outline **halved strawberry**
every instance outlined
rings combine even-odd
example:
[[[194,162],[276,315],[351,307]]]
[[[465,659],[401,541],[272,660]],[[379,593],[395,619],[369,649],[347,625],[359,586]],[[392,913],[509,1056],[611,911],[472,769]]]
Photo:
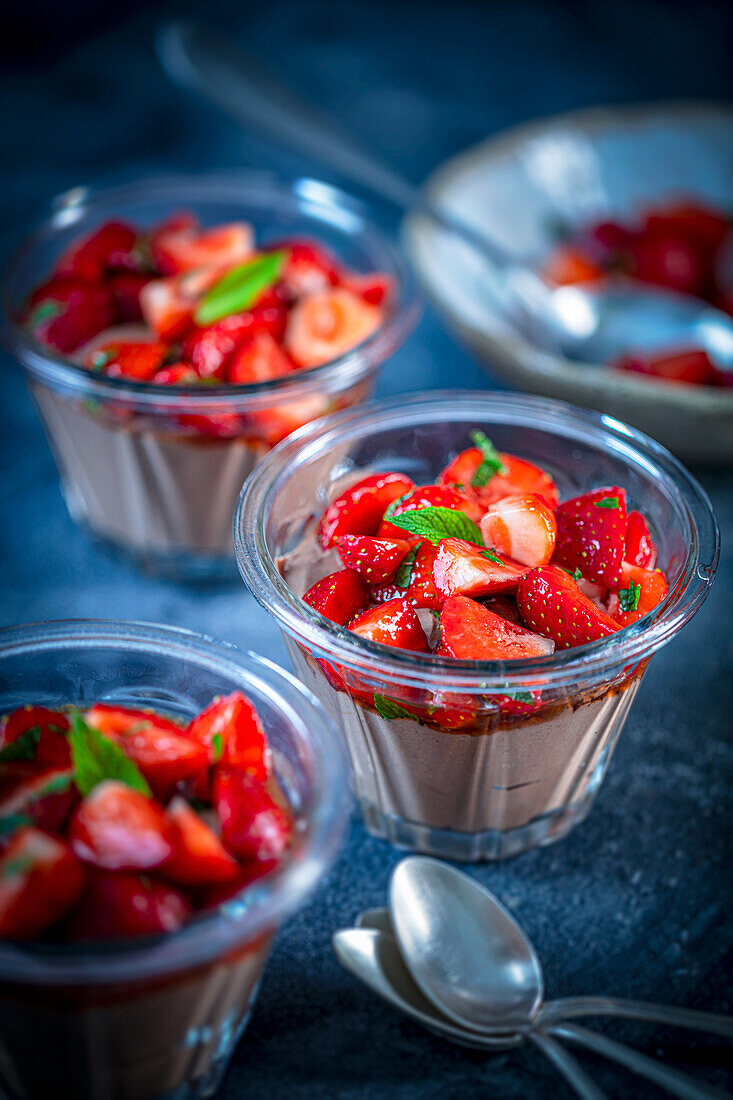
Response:
[[[283,271],[279,289],[287,300],[293,301],[305,295],[317,293],[337,284],[339,280],[339,271],[335,258],[321,245],[315,242],[302,240],[292,241],[286,240],[268,246],[268,250],[273,249],[286,251],[288,255]]]
[[[115,308],[110,291],[105,286],[88,284],[76,278],[57,278],[49,281],[36,289],[32,296],[26,326],[35,340],[67,355],[85,344],[100,332],[112,325],[115,319]]]
[[[347,353],[368,339],[381,325],[383,318],[382,307],[371,305],[343,287],[335,287],[301,297],[289,311],[284,341],[285,349],[297,365],[306,368],[314,367],[330,362]]]
[[[531,568],[508,559],[490,549],[480,549],[477,545],[458,538],[446,538],[439,542],[433,568],[433,577],[436,590],[443,599],[456,595],[479,596],[495,592],[506,592],[514,590],[519,579]]]
[[[369,600],[367,587],[363,579],[354,570],[344,569],[323,578],[311,587],[303,596],[303,601],[332,621],[343,625],[368,604]]]
[[[399,598],[407,598],[415,608],[439,611],[442,604],[442,597],[437,591],[433,577],[433,567],[437,552],[437,546],[424,539],[419,545],[412,568],[408,588],[401,588],[392,581],[374,585],[370,590],[370,596],[373,602],[380,603]]]
[[[220,839],[203,819],[193,809],[183,797],[176,796],[167,807],[166,816],[170,824],[169,839],[173,850],[162,868],[162,873],[177,882],[191,886],[228,882],[239,877],[240,865],[225,849]]]
[[[57,769],[70,767],[71,756],[66,733],[69,728],[68,718],[63,712],[42,707],[25,706],[17,709],[8,715],[4,716],[0,722],[0,749],[5,749],[24,736],[23,744],[28,748],[24,755],[25,761],[32,762],[34,769]]]
[[[140,291],[140,305],[144,320],[157,336],[166,341],[179,341],[193,325],[193,312],[199,300],[217,277],[217,272],[210,269],[193,270],[180,276],[150,280]]]
[[[495,473],[481,486],[473,486],[472,482],[484,460],[483,452],[476,447],[464,450],[446,466],[437,479],[439,484],[461,486],[463,491],[478,496],[485,505],[511,495],[527,493],[536,495],[551,509],[556,508],[559,498],[557,488],[548,474],[539,467],[525,460],[504,452],[497,453],[504,471]]]
[[[572,571],[578,568],[586,579],[610,587],[617,586],[624,554],[626,534],[626,492],[617,485],[592,491],[564,502],[556,508],[557,537],[553,562]]]
[[[411,542],[404,539],[393,540],[379,539],[366,535],[343,535],[336,538],[335,545],[345,566],[356,571],[371,585],[391,579],[400,563],[410,549]]]
[[[546,638],[508,621],[469,598],[459,595],[446,599],[441,614],[441,637],[437,653],[458,659],[469,660],[510,660],[546,656],[554,651],[554,644]]]
[[[351,631],[369,640],[393,647],[421,652],[428,652],[427,640],[419,619],[409,600],[403,598],[391,600],[361,614],[347,624]]]
[[[654,609],[667,596],[668,586],[664,573],[658,569],[647,569],[624,561],[622,568],[622,576],[618,591],[609,594],[607,606],[609,615],[622,628],[634,623]]]
[[[183,894],[171,886],[144,874],[92,871],[79,905],[68,924],[67,935],[70,940],[103,940],[171,932],[179,929],[190,915],[192,909]]]
[[[251,257],[254,251],[254,238],[251,226],[242,222],[234,222],[203,230],[191,226],[178,228],[159,229],[156,233],[152,247],[155,260],[159,270],[165,275],[176,275],[204,267],[221,269],[239,264]]]
[[[136,231],[130,226],[120,221],[111,221],[104,224],[87,236],[72,243],[62,255],[55,266],[54,274],[63,277],[76,277],[90,283],[100,282],[108,271],[121,269],[134,270],[137,264],[134,252],[137,240]]]
[[[29,940],[35,938],[65,916],[78,901],[84,888],[85,870],[68,845],[62,840],[32,827],[24,827],[16,833],[0,861],[0,937],[13,940]]]
[[[581,592],[575,581],[560,567],[552,565],[531,570],[518,584],[516,596],[518,607],[526,624],[533,630],[553,640],[558,648],[569,648],[600,639],[616,632],[619,626]]]
[[[205,746],[211,763],[221,762],[240,769],[264,782],[272,769],[272,757],[261,720],[255,708],[248,698],[241,692],[235,692],[225,697],[217,698],[190,722],[187,731],[188,737]]]
[[[427,485],[417,487],[397,502],[389,511],[389,516],[385,516],[377,533],[378,537],[383,538],[397,539],[406,537],[406,530],[394,523],[394,519],[409,512],[427,507],[441,507],[463,512],[475,523],[480,522],[484,509],[476,500],[452,486]]]
[[[162,800],[166,800],[179,783],[194,778],[207,769],[209,758],[206,747],[192,737],[186,736],[180,728],[172,732],[152,722],[143,722],[130,726],[127,730],[108,734],[119,746],[127,756],[137,764],[156,797]]]
[[[281,322],[281,311],[276,309],[250,310],[228,315],[208,327],[193,326],[183,342],[182,355],[185,360],[190,361],[202,377],[225,377],[230,358],[245,338],[261,333],[268,333],[272,336],[276,335]],[[247,378],[242,381],[256,381],[258,378]]]
[[[54,832],[60,830],[64,826],[80,797],[74,782],[74,770],[70,767],[48,769],[40,772],[35,764],[19,764],[6,765],[0,778],[0,819],[18,815],[27,818],[40,828]]]
[[[223,842],[233,854],[242,859],[266,861],[280,858],[289,845],[292,831],[292,823],[288,814],[275,802],[262,784],[238,770],[218,765],[215,771],[214,786],[214,803],[221,826]]]
[[[97,347],[90,354],[85,365],[90,369],[102,373],[111,378],[126,378],[137,381],[149,381],[161,366],[169,350],[168,344],[157,342],[114,341]]]
[[[227,378],[230,383],[238,385],[267,381],[286,375],[292,371],[293,365],[281,348],[268,332],[260,332],[243,340],[230,355],[227,362]]]
[[[557,530],[554,512],[535,494],[522,494],[507,497],[492,504],[481,520],[480,527],[485,544],[519,563],[534,567],[549,563],[554,550]]]
[[[627,525],[624,558],[625,561],[646,569],[653,569],[656,564],[657,556],[657,548],[653,541],[646,519],[640,511],[630,511],[627,516]]]
[[[69,838],[76,855],[86,862],[107,870],[143,870],[160,866],[170,856],[169,825],[162,810],[156,803],[121,782],[114,780],[105,780],[97,785],[74,812],[69,829]]]
[[[318,535],[322,548],[327,549],[333,545],[338,536],[349,534],[358,535],[376,535],[386,508],[400,497],[410,493],[415,483],[403,474],[389,472],[371,475],[355,483],[338,496],[325,510],[319,524]],[[404,538],[404,532],[398,531],[386,537]]]

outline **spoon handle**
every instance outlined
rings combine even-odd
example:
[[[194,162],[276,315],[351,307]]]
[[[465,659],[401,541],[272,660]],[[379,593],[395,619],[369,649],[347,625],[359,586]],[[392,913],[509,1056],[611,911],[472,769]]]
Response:
[[[530,1031],[527,1036],[549,1060],[566,1080],[582,1100],[607,1100],[606,1094],[594,1083],[571,1054],[548,1034],[539,1029],[534,1031]]]
[[[557,1024],[549,1029],[552,1035],[573,1042],[622,1065],[638,1075],[647,1078],[681,1100],[730,1100],[727,1094],[704,1083],[698,1083],[679,1071],[650,1058],[640,1052],[592,1031],[573,1025]]]
[[[612,998],[590,997],[578,997],[553,1000],[545,1004],[538,1015],[537,1022],[539,1026],[548,1026],[574,1017],[587,1016],[613,1016],[670,1025],[700,1031],[733,1039],[733,1017],[670,1006]]]

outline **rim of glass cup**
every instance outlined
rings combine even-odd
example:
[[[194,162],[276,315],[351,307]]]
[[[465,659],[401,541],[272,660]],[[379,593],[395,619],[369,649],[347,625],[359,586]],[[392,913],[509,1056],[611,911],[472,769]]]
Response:
[[[235,550],[240,573],[255,598],[278,619],[280,626],[319,656],[399,687],[413,687],[428,691],[447,688],[460,693],[495,692],[524,687],[533,682],[545,688],[576,686],[647,658],[667,642],[693,616],[705,598],[714,578],[719,555],[719,531],[710,501],[701,486],[668,451],[645,434],[612,417],[541,397],[485,391],[455,391],[447,390],[394,398],[332,415],[298,430],[266,456],[242,488],[234,521]],[[678,579],[658,608],[614,636],[533,660],[490,662],[458,660],[388,648],[360,637],[325,618],[297,597],[281,576],[268,547],[266,533],[269,513],[281,485],[315,455],[323,456],[329,449],[389,428],[422,427],[445,420],[449,409],[451,418],[474,425],[499,419],[502,424],[530,425],[534,428],[561,429],[564,438],[595,442],[655,472],[675,500],[676,510],[684,527],[688,553]]]
[[[212,411],[225,405],[238,411],[265,408],[276,402],[294,401],[315,392],[339,393],[368,375],[401,345],[418,320],[422,307],[413,273],[397,245],[370,220],[366,203],[319,179],[303,176],[289,178],[261,170],[222,171],[203,174],[163,174],[112,187],[76,187],[58,196],[51,203],[52,213],[17,247],[3,273],[1,290],[5,337],[8,349],[34,378],[61,390],[154,413],[162,406],[171,411],[182,405]],[[284,204],[299,209],[316,224],[318,220],[347,235],[351,226],[375,255],[375,270],[386,271],[395,281],[397,300],[383,323],[373,335],[345,354],[320,366],[301,370],[287,378],[249,384],[196,387],[167,387],[94,375],[36,342],[14,318],[14,283],[20,266],[58,231],[98,212],[100,220],[110,215],[115,204],[169,200],[171,210],[204,202],[255,203],[264,209]]]
[[[110,620],[63,620],[20,625],[0,630],[0,659],[72,648],[94,649],[104,645],[131,652],[142,649],[150,653],[196,660],[198,665],[228,676],[244,691],[256,685],[283,712],[287,720],[307,729],[317,782],[305,832],[301,833],[298,857],[250,885],[215,910],[195,914],[181,930],[136,940],[54,945],[0,941],[0,975],[4,981],[40,984],[87,984],[135,981],[185,970],[210,962],[276,929],[312,893],[340,847],[351,805],[347,787],[348,762],[341,737],[317,698],[289,673],[262,656],[190,630],[142,622]]]

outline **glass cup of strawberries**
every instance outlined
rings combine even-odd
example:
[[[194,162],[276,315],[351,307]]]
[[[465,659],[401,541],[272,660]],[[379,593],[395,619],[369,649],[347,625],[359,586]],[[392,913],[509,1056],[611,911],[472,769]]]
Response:
[[[4,630],[0,642],[0,1083],[9,1095],[99,1100],[211,1096],[249,1019],[274,930],[304,901],[334,857],[348,816],[344,751],[337,731],[315,699],[287,674],[259,658],[186,631],[140,624],[90,621],[40,624]]]
[[[649,659],[692,617],[710,589],[718,559],[718,530],[706,495],[679,463],[651,439],[619,422],[557,402],[527,396],[451,391],[401,398],[331,418],[285,442],[268,457],[243,489],[234,527],[239,570],[252,593],[279,621],[296,672],[338,719],[351,754],[353,782],[368,830],[403,847],[458,860],[499,859],[560,838],[588,813]]]
[[[59,466],[63,492],[72,516],[100,538],[147,568],[176,577],[208,577],[232,572],[231,524],[240,484],[265,453],[296,428],[329,412],[362,402],[371,394],[379,367],[400,345],[417,317],[414,284],[399,251],[368,221],[361,206],[341,192],[310,179],[284,183],[263,172],[151,179],[104,191],[75,190],[56,201],[53,214],[21,247],[5,273],[4,300],[9,348],[20,361]]]

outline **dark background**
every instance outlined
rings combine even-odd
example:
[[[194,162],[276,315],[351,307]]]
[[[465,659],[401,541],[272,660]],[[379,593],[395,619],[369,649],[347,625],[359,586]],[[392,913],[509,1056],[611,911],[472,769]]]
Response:
[[[312,98],[338,113],[417,182],[447,156],[511,124],[576,107],[682,97],[724,99],[729,93],[730,32],[725,5],[711,2],[470,3],[298,2],[151,4],[42,3],[21,0],[3,9],[1,100],[4,167],[0,177],[0,251],[4,258],[54,194],[76,184],[109,182],[163,170],[251,165],[314,170],[240,132],[235,125],[172,87],[157,67],[152,31],[166,14],[198,14],[222,25]],[[557,846],[476,871],[515,912],[535,940],[546,971],[549,996],[604,992],[731,1012],[730,870],[733,571],[731,472],[697,471],[712,497],[724,536],[722,562],[714,594],[685,633],[656,658],[643,683],[604,788],[589,821]],[[531,1049],[487,1058],[446,1046],[397,1016],[339,969],[329,949],[330,933],[368,905],[382,904],[395,853],[354,823],[342,858],[309,908],[289,923],[277,941],[252,1022],[223,1088],[222,1097],[454,1098],[483,1094],[529,1098],[565,1095],[563,1084]],[[68,518],[59,493],[55,467],[18,373],[5,357],[0,364],[0,609],[2,624],[72,616],[134,617],[178,624],[213,633],[286,661],[277,631],[238,583],[206,592],[143,577],[96,546]],[[428,311],[416,334],[389,364],[379,385],[381,395],[445,384],[482,388],[492,384]],[[724,1048],[678,1033],[606,1024],[602,1028],[722,1085],[726,1081]],[[613,1096],[655,1096],[657,1091],[584,1054],[580,1057]]]

